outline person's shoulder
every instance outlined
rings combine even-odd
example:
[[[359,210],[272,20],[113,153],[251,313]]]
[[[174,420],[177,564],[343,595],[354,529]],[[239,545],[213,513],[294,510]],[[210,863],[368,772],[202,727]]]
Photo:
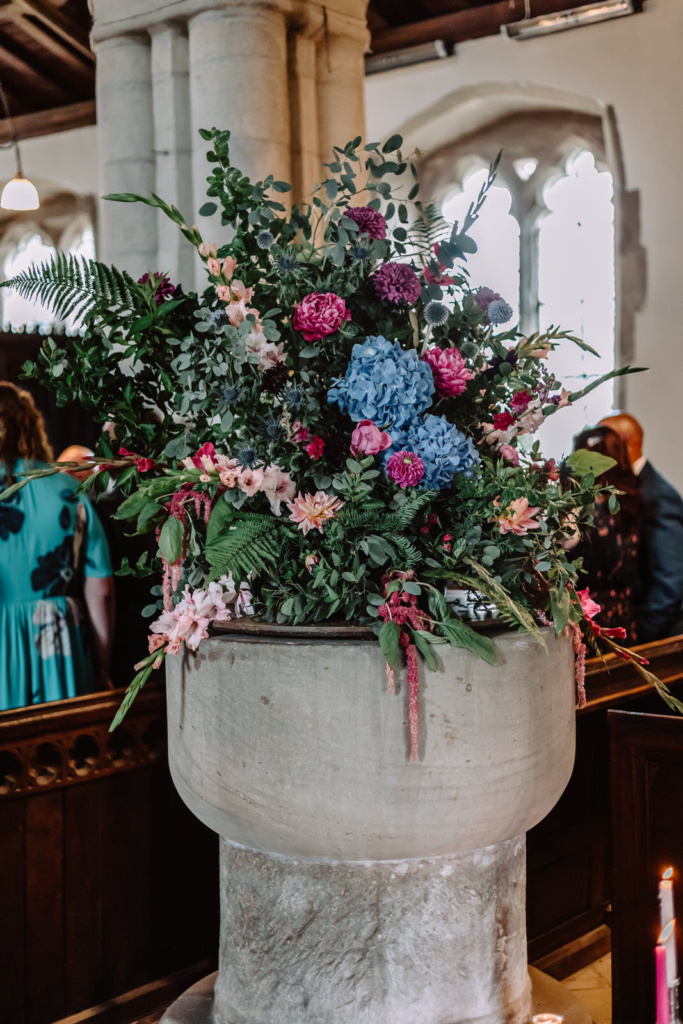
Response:
[[[641,491],[645,500],[652,499],[672,502],[683,505],[683,499],[674,486],[648,461],[643,468],[640,475],[641,485]]]

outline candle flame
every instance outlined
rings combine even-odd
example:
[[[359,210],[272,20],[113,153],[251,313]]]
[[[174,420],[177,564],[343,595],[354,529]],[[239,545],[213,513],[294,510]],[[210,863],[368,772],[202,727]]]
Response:
[[[661,945],[665,944],[670,937],[673,931],[675,924],[675,919],[672,919],[666,926],[659,936],[657,944]]]
[[[667,880],[668,880],[672,879],[673,875],[673,869],[674,868],[670,867],[663,872],[662,879]]]

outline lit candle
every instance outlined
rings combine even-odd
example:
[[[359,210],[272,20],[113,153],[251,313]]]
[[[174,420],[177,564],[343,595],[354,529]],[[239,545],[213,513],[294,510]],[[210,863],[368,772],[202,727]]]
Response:
[[[673,870],[670,866],[663,874],[659,884],[660,922],[660,931],[663,931],[670,921],[675,920],[675,916],[673,889]]]
[[[670,988],[676,984],[678,973],[677,969],[676,938],[675,919],[669,922],[660,935],[658,941],[658,945],[664,946],[666,953],[666,971],[667,983]]]
[[[655,948],[656,972],[656,1024],[670,1024],[670,1014],[669,993],[667,981],[667,959],[666,950],[663,945],[658,944]]]

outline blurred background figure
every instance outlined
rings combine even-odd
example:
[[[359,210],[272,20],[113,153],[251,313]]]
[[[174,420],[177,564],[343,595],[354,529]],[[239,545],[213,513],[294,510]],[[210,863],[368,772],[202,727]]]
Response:
[[[670,483],[654,468],[643,453],[643,428],[636,418],[625,412],[601,419],[600,425],[615,432],[625,445],[631,467],[640,484],[642,510],[640,559],[641,593],[635,609],[638,639],[641,643],[683,634],[683,499]]]
[[[581,575],[579,587],[589,587],[590,595],[601,607],[600,624],[607,627],[622,626],[626,629],[629,643],[633,645],[640,641],[637,611],[642,601],[641,557],[642,505],[640,481],[632,468],[626,444],[619,434],[602,423],[596,428],[582,432],[574,441],[574,448],[595,451],[614,459],[616,464],[599,478],[600,483],[613,486],[621,492],[618,496],[620,508],[615,514],[609,511],[608,496],[601,496],[596,503],[594,526],[590,532],[571,552],[572,560],[582,556],[585,575]]]
[[[57,462],[83,462],[94,455],[92,450],[82,445],[76,444],[71,444],[65,448],[57,458]],[[92,467],[82,470],[67,470],[68,473],[80,482],[93,474],[96,465],[93,463]]]
[[[75,696],[108,686],[115,605],[111,564],[104,531],[87,498],[77,495],[77,480],[60,473],[37,480],[0,503],[0,710]],[[22,473],[42,466],[53,459],[43,420],[30,394],[8,382],[0,382],[0,490],[7,488]]]

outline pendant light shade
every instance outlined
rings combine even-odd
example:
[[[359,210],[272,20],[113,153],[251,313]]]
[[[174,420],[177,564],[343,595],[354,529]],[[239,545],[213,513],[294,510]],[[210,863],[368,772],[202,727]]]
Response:
[[[14,177],[5,184],[0,199],[0,208],[15,211],[25,211],[38,209],[40,204],[37,190],[33,184],[23,176],[20,150],[6,95],[0,82],[0,99],[9,130],[10,136],[10,144],[14,150],[16,163],[16,172]]]
[[[0,207],[7,210],[20,211],[34,210],[39,208],[39,197],[35,186],[27,179],[18,175],[5,184],[0,199]]]

